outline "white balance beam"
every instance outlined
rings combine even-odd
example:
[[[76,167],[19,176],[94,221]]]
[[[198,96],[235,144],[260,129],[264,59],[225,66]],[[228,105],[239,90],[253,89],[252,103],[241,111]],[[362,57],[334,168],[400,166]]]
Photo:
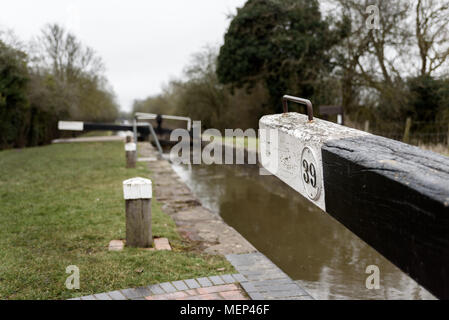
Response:
[[[449,300],[449,158],[429,151],[397,141],[377,136],[318,119],[309,121],[307,116],[296,113],[285,113],[261,117],[259,124],[261,130],[259,136],[261,165],[323,210],[328,213],[432,293],[439,298]],[[269,130],[276,134],[266,134]]]
[[[84,122],[78,121],[58,121],[58,129],[61,130],[79,131],[83,131],[84,129]]]

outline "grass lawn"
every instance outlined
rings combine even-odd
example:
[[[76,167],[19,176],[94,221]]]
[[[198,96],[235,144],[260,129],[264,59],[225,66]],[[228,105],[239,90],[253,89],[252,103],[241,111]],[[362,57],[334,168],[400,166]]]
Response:
[[[84,133],[79,136],[80,137],[88,137],[105,136],[112,136],[113,134],[113,132],[111,131],[91,131]]]
[[[153,198],[153,235],[169,238],[174,251],[160,251],[152,252],[128,248],[121,252],[108,252],[107,247],[111,239],[125,239],[125,225],[122,181],[135,176],[148,177],[150,173],[145,164],[139,163],[137,169],[125,169],[123,142],[61,144],[18,150],[0,151],[0,299],[63,299],[96,293],[182,279],[233,272],[232,266],[221,256],[211,256],[198,253],[180,238],[170,217],[163,213]],[[71,264],[80,268],[80,290],[69,290],[65,288],[66,268]]]

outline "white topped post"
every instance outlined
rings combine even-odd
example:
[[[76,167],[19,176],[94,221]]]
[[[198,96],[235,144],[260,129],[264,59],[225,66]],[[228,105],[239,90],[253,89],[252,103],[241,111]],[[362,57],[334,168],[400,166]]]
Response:
[[[134,168],[136,167],[137,157],[137,147],[136,143],[132,142],[132,137],[130,136],[126,136],[125,150],[126,156],[126,168]]]
[[[152,227],[151,218],[152,181],[148,179],[137,177],[123,181],[123,189],[126,211],[126,245],[132,247],[151,247],[153,243],[151,225]]]

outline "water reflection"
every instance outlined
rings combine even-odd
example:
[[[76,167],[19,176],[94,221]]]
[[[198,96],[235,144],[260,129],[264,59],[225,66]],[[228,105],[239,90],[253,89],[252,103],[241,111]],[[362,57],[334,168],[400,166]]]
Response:
[[[181,166],[173,165],[175,170],[202,202],[204,206],[221,215],[225,221],[247,238],[257,249],[265,254],[291,277],[296,280],[317,299],[434,299],[432,295],[331,217],[313,205],[307,200],[274,177],[258,175],[258,166],[206,165]],[[364,271],[368,265],[376,265],[380,268],[381,288],[377,290],[368,290],[365,286],[367,275]]]

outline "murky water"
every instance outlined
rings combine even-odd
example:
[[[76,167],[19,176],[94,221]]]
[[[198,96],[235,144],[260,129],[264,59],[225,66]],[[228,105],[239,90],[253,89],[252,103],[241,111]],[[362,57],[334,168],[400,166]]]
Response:
[[[172,165],[175,170],[205,206],[223,217],[226,222],[237,230],[259,250],[267,256],[292,278],[297,281],[316,299],[435,299],[432,295],[331,217],[314,206],[307,200],[274,177],[259,175],[258,166],[218,165],[194,165],[190,166]],[[367,289],[365,283],[368,276],[365,272],[368,265],[377,265],[380,270],[380,289]]]

